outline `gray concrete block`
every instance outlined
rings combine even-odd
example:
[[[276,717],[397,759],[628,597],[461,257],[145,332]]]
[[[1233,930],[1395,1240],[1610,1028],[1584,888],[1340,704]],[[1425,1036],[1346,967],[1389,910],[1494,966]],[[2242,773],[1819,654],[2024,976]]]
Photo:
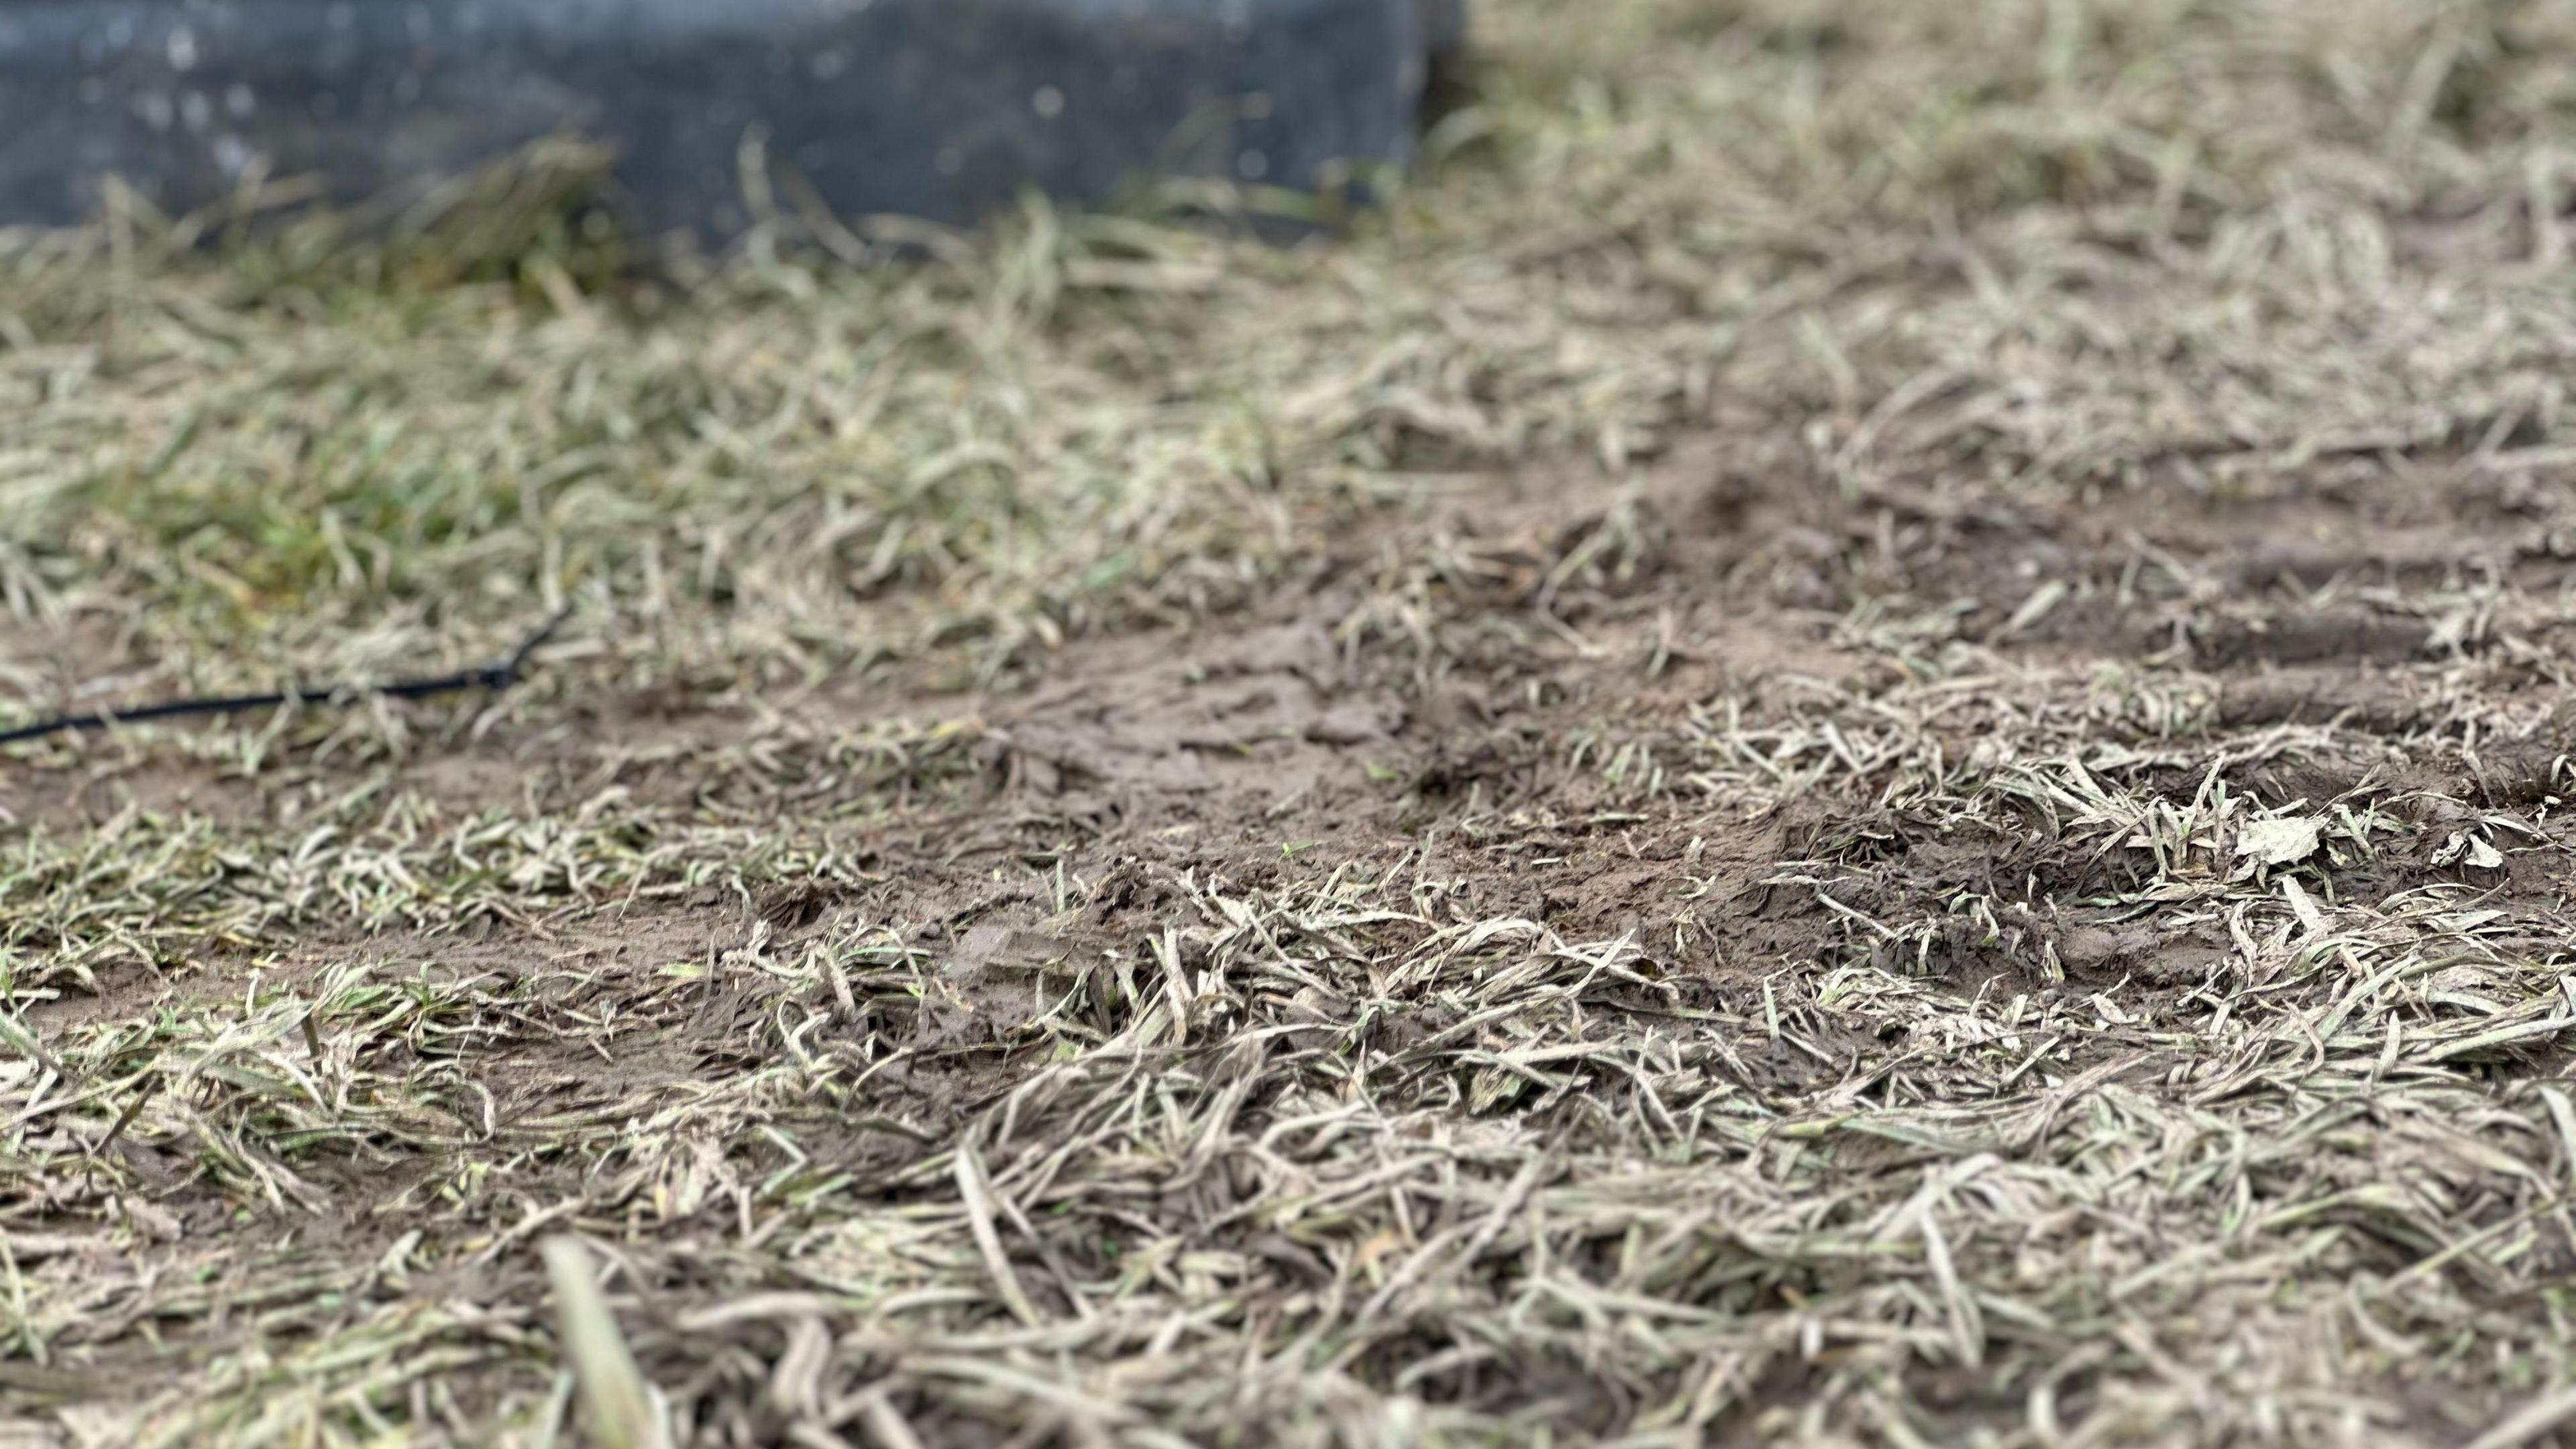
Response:
[[[1026,184],[1078,201],[1102,199],[1140,172],[1217,174],[1302,188],[1333,179],[1344,164],[1407,160],[1431,51],[1455,42],[1456,0],[0,0],[0,224],[73,224],[95,211],[102,177],[118,175],[167,211],[186,211],[232,195],[246,174],[317,175],[340,201],[374,198],[468,169],[549,134],[581,133],[614,146],[621,202],[645,231],[685,229],[720,238],[746,225],[742,160],[749,135],[774,166],[794,169],[841,215],[891,213],[962,223],[1005,204]]]

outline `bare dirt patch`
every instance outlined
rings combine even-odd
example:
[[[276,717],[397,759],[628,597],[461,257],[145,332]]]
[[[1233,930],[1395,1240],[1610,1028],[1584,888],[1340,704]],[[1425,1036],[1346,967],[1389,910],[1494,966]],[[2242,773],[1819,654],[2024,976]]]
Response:
[[[398,935],[312,902],[304,947],[102,967],[21,1004],[20,1021],[78,1066],[30,1101],[71,1094],[100,1186],[18,1217],[47,1293],[195,1264],[224,1295],[152,1308],[167,1353],[220,1354],[263,1293],[335,1294],[346,1306],[297,1326],[317,1343],[455,1301],[533,1302],[527,1248],[543,1231],[581,1230],[634,1256],[638,1349],[656,1378],[721,1404],[728,1353],[769,1353],[866,1302],[896,1263],[906,1292],[997,1293],[1082,1343],[1117,1344],[1106,1284],[1210,1271],[1305,1314],[1332,1288],[1387,1316],[1354,1367],[1500,1412],[1546,1380],[1568,1422],[1607,1428],[1639,1410],[1544,1338],[1515,1350],[1509,1377],[1441,1331],[1471,1265],[1491,1291],[1536,1292],[1529,1254],[1590,1266],[1546,1292],[1639,1293],[1768,1345],[1819,1298],[1864,1302],[1923,1271],[1892,1228],[1807,1219],[1801,1183],[1902,1194],[1934,1180],[2013,1182],[1945,1230],[1957,1272],[1991,1272],[2073,1228],[2089,1133],[2108,1118],[2237,1112],[2243,1131],[2348,1101],[2501,1113],[2562,1056],[2540,970],[2576,874],[2552,812],[2563,766],[2546,739],[2478,747],[2444,729],[2443,697],[2475,660],[2423,650],[2424,624],[2301,610],[2281,575],[2200,557],[2223,591],[2140,597],[2076,630],[1994,626],[2005,593],[1948,609],[1943,593],[2035,556],[2058,578],[2111,579],[2140,553],[2127,533],[1932,528],[1907,504],[1750,485],[1715,441],[1682,446],[1631,489],[1528,471],[1334,537],[1259,605],[1046,651],[1003,688],[871,697],[849,716],[824,694],[673,716],[713,767],[576,734],[532,751],[516,726],[373,762],[305,757],[257,798],[148,751],[115,769],[124,811],[198,820],[217,847],[267,827],[307,833],[358,783],[471,837],[507,800],[636,812],[605,835],[647,849],[677,802],[793,831],[883,798],[887,773],[845,768],[884,719],[939,721],[956,743],[910,810],[823,831],[819,869],[773,869],[751,886],[629,884]],[[2338,1270],[2473,1286],[2523,1271],[2455,1252],[2456,1276],[2418,1271],[2448,1239],[2330,1169],[2246,1166],[2245,1189],[2270,1222],[2350,1224]],[[853,1318],[822,1382],[878,1391],[923,1434],[969,1433],[975,1399]],[[1924,1415],[1973,1421],[2052,1382],[2063,1414],[2105,1401],[2087,1379],[1972,1380],[1940,1353],[1897,1371]],[[1710,1422],[1750,1424],[1829,1380],[1786,1339]],[[55,1325],[66,1402],[121,1363],[121,1319]],[[1372,1226],[1300,1213],[1417,1158],[1426,1176]],[[1650,1189],[1668,1157],[1758,1225],[1722,1231]],[[2273,866],[2242,854],[2256,817],[2281,808],[2318,823],[2318,844]],[[2513,1212],[2507,1159],[2435,1133],[2495,1206]],[[430,1341],[489,1365],[490,1319],[444,1320]],[[987,1175],[993,1207],[933,1207],[963,1170]],[[75,838],[99,818],[33,811],[19,829]],[[151,1016],[207,1023],[159,1044],[126,1033]],[[2025,1224],[1981,1216],[2035,1195],[2063,1203]],[[1643,1234],[1655,1253],[1623,1267],[1601,1236]],[[99,768],[24,772],[24,799]],[[965,1226],[992,1213],[1008,1278]],[[2108,665],[2139,695],[2105,700],[2092,672]]]
[[[567,597],[573,623],[510,694],[44,741],[0,758],[0,1376],[7,1433],[45,1444],[558,1443],[599,1429],[570,1379],[540,1244],[576,1240],[675,1446],[1558,1443],[2541,1444],[2569,1420],[2570,901],[2576,878],[2565,613],[2576,476],[2563,405],[2569,48],[2546,7],[1902,5],[1495,4],[1492,73],[1429,144],[1421,195],[1337,237],[1275,250],[1164,217],[1024,215],[915,261],[857,272],[775,245],[695,282],[617,277],[546,213],[492,215],[436,286],[412,253],[178,255],[147,217],[95,236],[0,242],[0,684],[13,714],[473,658]]]
[[[534,755],[506,729],[371,763],[305,758],[253,808],[207,808],[183,762],[136,756],[121,810],[195,819],[215,842],[318,827],[324,802],[363,782],[469,838],[516,783],[523,808],[588,799],[606,838],[649,854],[676,804],[793,833],[882,800],[889,777],[850,745],[893,717],[938,722],[954,742],[909,809],[823,828],[807,861],[731,884],[566,889],[453,928],[384,930],[311,902],[306,947],[102,967],[21,1004],[19,1020],[76,1068],[49,1088],[100,1185],[20,1208],[30,1281],[83,1304],[184,1265],[221,1291],[151,1306],[165,1357],[132,1357],[115,1315],[52,1322],[53,1399],[76,1407],[110,1371],[164,1374],[233,1345],[240,1312],[321,1345],[417,1318],[485,1396],[514,1393],[513,1336],[536,1326],[531,1242],[564,1229],[623,1246],[640,1359],[704,1415],[769,1381],[727,1367],[833,1334],[812,1402],[876,1393],[920,1435],[974,1437],[983,1409],[948,1360],[997,1330],[961,1319],[940,1350],[901,1346],[870,1325],[908,1293],[997,1306],[1073,1352],[1127,1352],[1112,1284],[1227,1282],[1295,1318],[1333,1311],[1369,1345],[1345,1371],[1497,1415],[1541,1396],[1566,1423],[1605,1432],[1642,1411],[1562,1337],[1473,1352],[1451,1315],[1548,1294],[1655,1303],[1766,1366],[1714,1401],[1710,1426],[1762,1424],[1836,1380],[1796,1345],[1808,1304],[1939,1301],[1903,1204],[1954,1182],[1943,1251],[2054,1344],[2076,1310],[2009,1265],[2089,1240],[2106,1123],[2163,1123],[2112,1160],[2168,1163],[2222,1198],[2167,1198],[2163,1211],[2257,1212],[2257,1243],[2168,1265],[2139,1237],[2119,1290],[2143,1304],[2291,1319],[2225,1285],[2273,1281],[2267,1253],[2495,1303],[2527,1269],[2463,1249],[2345,1159],[2252,1159],[2216,1177],[2187,1121],[2290,1134],[2317,1112],[2384,1111],[2424,1158],[2422,1192],[2480,1192],[2485,1225],[2526,1210],[2513,1127],[2480,1146],[2443,1121],[2513,1119],[2562,1060],[2552,945],[2576,871],[2554,809],[2563,768],[2547,739],[2479,745],[2445,727],[2471,655],[2423,650],[2425,624],[2301,609],[2281,575],[2200,557],[2221,592],[2145,593],[2078,629],[1995,626],[2020,585],[1954,610],[1944,593],[2035,556],[2058,578],[2112,579],[2139,554],[2133,537],[1930,529],[1907,505],[1748,486],[1716,441],[1681,446],[1633,489],[1528,471],[1334,537],[1259,605],[1045,651],[1003,688],[872,697],[850,716],[823,694],[675,716],[714,766],[566,737]],[[2048,1387],[2056,1414],[2107,1412],[2145,1351],[2114,1332],[2084,1374],[1962,1375],[1958,1313],[1936,1310],[1889,1365],[1925,1422],[1982,1422]],[[2317,823],[2314,847],[2268,865],[2243,844],[2273,810]],[[20,826],[74,839],[98,819],[53,813]],[[206,1024],[158,1043],[129,1033],[152,1016]],[[79,764],[22,776],[26,799],[61,785]],[[1820,1219],[1806,1192],[1865,1194]]]

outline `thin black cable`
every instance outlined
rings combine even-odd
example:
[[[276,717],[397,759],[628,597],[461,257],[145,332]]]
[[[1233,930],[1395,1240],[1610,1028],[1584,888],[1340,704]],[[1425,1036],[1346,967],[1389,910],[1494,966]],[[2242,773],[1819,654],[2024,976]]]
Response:
[[[179,717],[227,715],[277,707],[292,702],[345,706],[367,697],[414,699],[478,689],[500,692],[516,685],[531,654],[551,638],[571,614],[569,605],[552,615],[502,660],[444,676],[401,680],[370,686],[343,685],[283,690],[261,694],[188,698],[161,702],[125,710],[59,716],[0,733],[0,744],[14,743],[59,733],[103,730],[113,725]]]

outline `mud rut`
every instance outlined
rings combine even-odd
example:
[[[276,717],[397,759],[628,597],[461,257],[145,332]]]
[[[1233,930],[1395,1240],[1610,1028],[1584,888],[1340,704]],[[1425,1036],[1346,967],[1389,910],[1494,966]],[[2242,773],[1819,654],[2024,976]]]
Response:
[[[54,1357],[167,1385],[253,1340],[277,1363],[363,1325],[464,1409],[553,1394],[534,1238],[575,1228],[602,1246],[637,1355],[697,1443],[1101,1443],[1232,1420],[1249,1441],[1416,1429],[1862,1433],[1892,1420],[2033,1436],[2176,1423],[2450,1439],[2512,1398],[2402,1350],[2458,1323],[2537,1343],[2575,1251],[2560,1206],[2576,1125],[2555,1078],[2576,993],[2559,978],[2570,871],[2559,641],[2576,478],[2472,443],[2436,456],[2162,460],[2137,477],[2052,492],[1934,479],[1849,485],[1798,452],[1717,436],[1678,444],[1621,487],[1585,470],[1424,477],[1410,499],[1338,517],[1282,584],[1183,626],[1072,641],[979,696],[847,686],[721,709],[570,691],[571,728],[505,725],[404,764],[397,784],[444,808],[575,809],[601,793],[749,827],[919,791],[908,813],[843,834],[837,858],[739,896],[685,888],[423,939],[318,936],[265,968],[273,983],[351,960],[430,962],[481,1007],[445,1034],[351,1041],[323,1076],[445,1063],[459,1127],[307,1143],[273,1208],[185,1166],[186,1120],[147,1114],[106,1152],[113,1184],[67,1191],[15,1271],[90,1280],[88,1320],[53,1325]],[[82,829],[132,806],[248,828],[290,820],[286,796],[163,759],[106,754],[74,771],[10,773],[0,798],[22,828]],[[242,983],[114,972],[29,1014],[48,1040]],[[142,1355],[116,1314],[141,1274],[207,1272],[200,1314],[155,1307],[166,1356]],[[860,722],[949,720],[943,783],[844,743]],[[2271,865],[2238,852],[2261,815],[2318,821],[2314,851]],[[455,1181],[496,1174],[468,1213],[441,1206]]]

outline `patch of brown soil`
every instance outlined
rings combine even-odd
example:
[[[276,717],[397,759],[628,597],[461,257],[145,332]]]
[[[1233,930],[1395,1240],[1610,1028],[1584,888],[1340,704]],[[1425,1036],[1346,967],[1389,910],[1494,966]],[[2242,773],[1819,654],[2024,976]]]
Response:
[[[673,1294],[714,1293],[691,1255],[779,1230],[808,1189],[884,1211],[950,1191],[963,1132],[1001,1133],[1077,1079],[1112,1101],[1109,1067],[1066,1068],[1064,1042],[1112,1043],[1176,1141],[1223,1138],[1184,1111],[1260,1111],[1294,1081],[1379,1104],[1637,1159],[1683,1116],[1647,1079],[1683,1067],[1755,1177],[1822,1182],[2037,1151],[2095,1100],[2166,1103],[2267,1090],[2278,1045],[2222,1046],[2209,1011],[2223,997],[2322,1018],[2337,1001],[2285,887],[2226,853],[2256,809],[2365,821],[2368,850],[2338,840],[2282,871],[2329,932],[2394,899],[2453,904],[2489,951],[2537,958],[2571,882],[2549,672],[2515,649],[2439,647],[2439,517],[2369,558],[2348,553],[2357,494],[2327,485],[2262,500],[2265,527],[2324,537],[2312,550],[2229,548],[2235,508],[2152,483],[2099,504],[1855,490],[1715,442],[1681,447],[1633,487],[1541,474],[1447,486],[1330,531],[1270,595],[1173,629],[1091,635],[1020,655],[980,690],[930,680],[691,704],[612,697],[359,763],[294,754],[251,782],[149,754],[10,778],[18,826],[73,831],[119,808],[207,815],[222,832],[291,825],[363,782],[460,819],[484,808],[561,810],[613,790],[661,809],[753,821],[863,808],[835,872],[454,936],[317,932],[295,952],[101,976],[102,995],[29,1002],[23,1019],[47,1041],[266,989],[305,992],[354,962],[439,1004],[404,1035],[337,1047],[361,1013],[324,1023],[318,1081],[355,1066],[410,1085],[424,1116],[299,1145],[287,1211],[245,1207],[245,1182],[195,1163],[171,1120],[146,1113],[109,1152],[141,1218],[175,1224],[174,1248],[219,1240],[246,1213],[306,1254],[372,1261],[408,1241],[443,1264],[381,1297],[525,1294],[524,1236],[556,1223],[652,1239]],[[1058,1320],[1093,1305],[1071,1285],[1125,1271],[1109,1239],[1148,1226],[1274,1286],[1358,1281],[1366,1245],[1247,1227],[1293,1170],[1242,1144],[1147,1187],[1132,1182],[1002,1233],[1021,1294]],[[1768,1298],[1711,1268],[1731,1312],[1766,1315],[1863,1285],[1862,1268],[1818,1260],[1780,1267]],[[2528,737],[2446,733],[2444,669],[2498,669],[2490,698]],[[2488,1071],[2530,1071],[2558,1046],[2431,1019]],[[850,744],[895,719],[953,721],[938,759]],[[1905,1380],[1926,1406],[1975,1418],[1986,1403],[1956,1372],[1917,1365]],[[2504,1010],[2499,986],[2465,972],[2426,988],[2424,1012]],[[1361,927],[1321,919],[1317,881],[1372,882]],[[1871,1112],[1972,1116],[1958,1129],[1844,1130]],[[1397,1209],[1424,1238],[1463,1230],[1435,1194]],[[1420,1381],[1461,1395],[1510,1396],[1466,1361]],[[688,1338],[645,1324],[637,1342],[648,1363],[688,1364]],[[1549,989],[1505,1013],[1476,994],[1562,968]],[[234,1122],[271,1108],[208,1087],[188,1109]],[[2140,842],[2188,815],[2198,835],[2168,862]],[[665,1119],[703,1136],[629,1150],[637,1125]],[[1593,1392],[1578,1365],[1541,1356],[1527,1370]],[[1424,963],[1469,938],[1485,953],[1445,976]],[[172,1328],[171,1342],[227,1343],[213,1320]],[[437,1206],[506,1172],[470,1209]],[[798,1095],[758,1093],[792,1062]]]

